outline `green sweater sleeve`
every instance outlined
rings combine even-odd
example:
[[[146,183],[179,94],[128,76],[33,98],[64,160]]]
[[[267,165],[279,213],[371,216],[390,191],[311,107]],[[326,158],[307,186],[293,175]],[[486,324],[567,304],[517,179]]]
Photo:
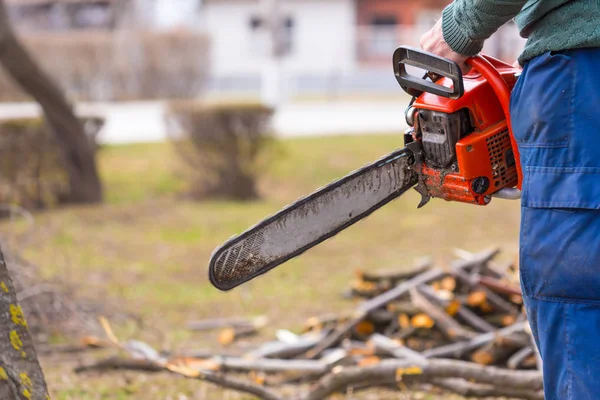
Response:
[[[442,29],[444,39],[453,51],[466,56],[471,56],[480,52],[486,39],[505,23],[514,17],[521,11],[527,0],[454,0],[454,2],[445,8],[442,15]]]

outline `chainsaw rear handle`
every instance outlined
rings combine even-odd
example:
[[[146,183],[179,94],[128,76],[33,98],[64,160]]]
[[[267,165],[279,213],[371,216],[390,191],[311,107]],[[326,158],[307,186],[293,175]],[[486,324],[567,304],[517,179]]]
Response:
[[[394,71],[397,81],[404,90],[413,97],[417,97],[426,92],[445,97],[455,99],[461,98],[464,93],[464,89],[461,69],[457,63],[427,52],[407,46],[400,46],[394,53],[393,57]],[[428,81],[424,78],[420,78],[410,74],[407,71],[406,66],[411,66],[416,67],[433,74],[451,79],[453,83],[453,87],[451,88]]]

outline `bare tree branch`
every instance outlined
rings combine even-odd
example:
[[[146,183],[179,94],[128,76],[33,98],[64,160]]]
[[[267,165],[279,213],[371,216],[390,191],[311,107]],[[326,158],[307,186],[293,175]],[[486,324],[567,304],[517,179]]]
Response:
[[[539,372],[523,371],[510,371],[492,367],[484,367],[461,361],[439,359],[430,361],[426,367],[414,367],[413,363],[403,360],[385,360],[378,364],[368,367],[351,367],[329,374],[320,380],[316,386],[307,394],[301,400],[320,400],[335,392],[342,391],[347,387],[373,381],[378,383],[387,382],[392,383],[404,380],[412,381],[430,382],[435,378],[460,378],[474,383],[491,385],[501,387],[511,388],[515,393],[520,390],[536,393],[542,389],[542,377]]]

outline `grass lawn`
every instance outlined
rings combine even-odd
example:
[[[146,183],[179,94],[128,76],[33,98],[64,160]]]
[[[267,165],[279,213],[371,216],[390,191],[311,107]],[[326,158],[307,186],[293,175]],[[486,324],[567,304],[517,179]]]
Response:
[[[99,162],[106,193],[106,203],[100,206],[71,208],[38,214],[32,231],[23,223],[1,223],[0,230],[21,246],[24,256],[41,267],[44,275],[77,284],[81,295],[108,298],[124,310],[144,318],[146,329],[138,329],[130,324],[114,326],[120,338],[140,338],[161,349],[215,347],[215,333],[195,334],[185,330],[186,320],[210,317],[266,314],[272,319],[265,338],[278,328],[298,329],[307,317],[325,312],[351,309],[355,305],[339,296],[357,269],[410,265],[415,258],[429,254],[441,263],[449,261],[451,248],[459,247],[475,251],[492,246],[501,246],[505,257],[516,258],[519,215],[519,203],[495,199],[487,208],[436,201],[417,211],[418,194],[411,192],[327,242],[243,287],[228,293],[220,293],[207,280],[207,262],[213,249],[223,241],[299,197],[401,146],[401,135],[374,135],[284,140],[281,144],[278,157],[260,182],[263,200],[251,202],[190,202],[179,195],[186,187],[178,172],[177,158],[168,144],[151,144],[109,147],[101,150]],[[242,399],[246,397],[167,375],[112,374],[75,376],[71,371],[73,364],[82,361],[65,362],[50,358],[42,361],[55,399]],[[413,395],[404,398],[435,398],[428,395]]]

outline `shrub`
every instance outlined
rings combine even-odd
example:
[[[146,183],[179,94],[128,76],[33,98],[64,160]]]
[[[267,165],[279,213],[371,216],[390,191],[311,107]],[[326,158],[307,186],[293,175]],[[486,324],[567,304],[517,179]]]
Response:
[[[64,202],[69,194],[68,178],[60,148],[51,132],[42,118],[25,118],[0,121],[0,203],[16,204],[29,209],[38,209],[47,208]],[[97,149],[96,137],[104,122],[102,118],[96,117],[84,117],[83,122],[85,131],[94,149]]]
[[[272,140],[270,125],[273,109],[257,104],[204,105],[190,102],[179,102],[170,104],[167,120],[168,131],[178,153],[186,166],[186,175],[189,185],[189,193],[194,199],[213,198],[225,198],[241,200],[258,198],[257,179],[264,167],[264,162],[267,158]]]
[[[24,45],[47,73],[54,78],[72,100],[85,101],[134,100],[147,99],[173,99],[196,98],[201,91],[208,73],[208,49],[209,43],[206,35],[194,32],[182,31],[159,32],[120,31],[108,32],[83,31],[76,34],[69,32],[59,32],[29,33],[21,36]],[[0,75],[0,101],[22,101],[28,99],[2,71]]]

